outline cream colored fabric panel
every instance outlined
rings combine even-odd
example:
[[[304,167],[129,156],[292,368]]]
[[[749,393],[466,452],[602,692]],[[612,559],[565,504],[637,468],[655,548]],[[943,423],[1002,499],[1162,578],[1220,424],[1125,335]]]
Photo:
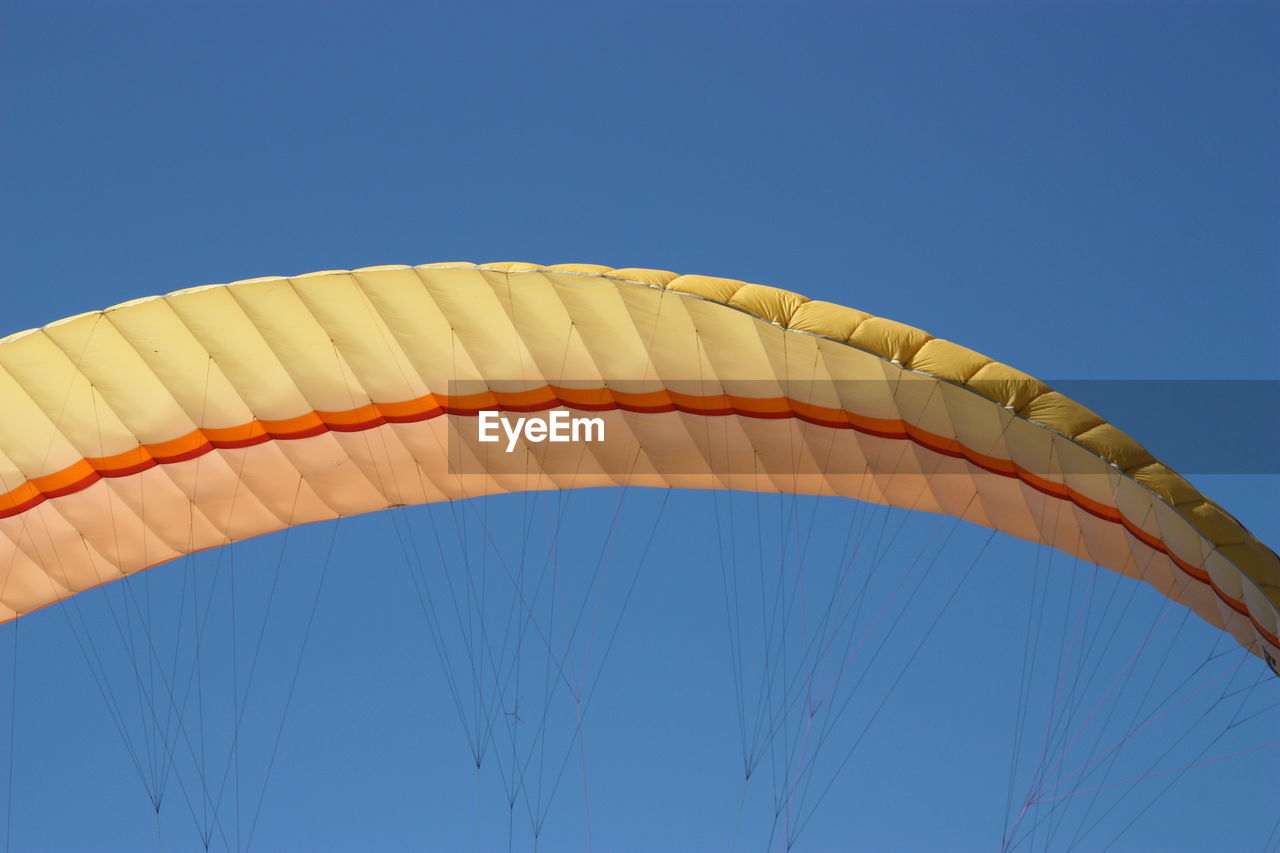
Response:
[[[687,310],[697,336],[711,369],[715,385],[725,393],[749,397],[767,395],[780,396],[785,394],[782,381],[787,373],[774,370],[767,347],[780,347],[780,331],[768,326],[776,335],[761,335],[759,321],[747,314],[736,311],[725,311],[722,306],[707,301],[689,300]]]
[[[6,432],[5,427],[6,422],[10,424],[11,431],[14,425],[20,425],[21,421],[16,418],[10,421],[0,417],[0,491],[11,493],[18,489],[19,494],[28,478],[14,461],[10,459],[5,451]],[[7,401],[3,391],[5,375],[0,369],[0,406]],[[9,444],[20,444],[14,440],[10,432]],[[24,394],[22,398],[30,402]],[[1,571],[4,565],[0,564]]]
[[[293,416],[310,411],[331,412],[345,411],[366,405],[371,401],[333,339],[308,308],[292,280],[258,281],[247,287],[230,289],[240,307],[255,327],[307,404]],[[312,281],[321,288],[330,280],[331,276],[318,276]]]
[[[293,290],[336,350],[360,391],[361,403],[381,401],[386,402],[409,400],[424,396],[429,391],[385,320],[354,275],[323,275],[312,280],[301,278],[293,281]],[[317,354],[319,368],[324,365],[324,356]],[[355,405],[343,405],[338,408],[355,409]],[[365,279],[383,274],[375,272]]]
[[[198,478],[185,476],[182,466],[162,465],[130,476],[106,479],[101,482],[129,509],[129,517],[103,515],[102,520],[126,529],[132,526],[153,539],[142,556],[144,566],[163,561],[193,550],[194,542],[216,542],[226,538],[199,507],[199,495],[192,492],[190,487]],[[199,468],[202,461],[204,465],[211,465],[202,457],[189,463],[186,468]],[[256,470],[247,476],[258,478],[266,475]],[[65,499],[57,499],[58,504],[72,503]],[[133,565],[134,554],[125,564]]]
[[[173,299],[152,299],[108,312],[105,318],[146,364],[147,371],[160,383],[185,416],[185,431],[175,410],[172,415],[175,423],[166,430],[156,429],[152,431],[160,437],[145,439],[151,442],[164,442],[197,428],[229,428],[247,423],[260,415],[245,403],[208,350],[178,313]]]
[[[530,273],[513,278],[507,274],[485,271],[485,276],[515,335],[527,347],[527,357],[507,375],[495,375],[493,379],[529,379],[528,387],[539,387],[559,378],[598,380],[604,378],[585,347],[571,316],[552,281],[542,273]]]
[[[734,383],[725,387],[732,394],[750,397],[781,396],[812,403],[812,390],[822,369],[816,338],[809,336],[789,335],[779,327],[754,320],[750,324],[750,331],[743,330],[741,346],[749,346],[754,351],[756,342],[763,357],[762,371],[753,377],[742,368],[753,369],[754,364],[733,368]],[[770,380],[760,381],[761,377],[777,377],[776,385]],[[785,302],[773,305],[780,310],[787,309]],[[771,297],[765,301],[774,303]],[[736,380],[742,378],[741,384]]]
[[[1024,471],[1054,482],[1059,482],[1063,453],[1058,436],[1024,420],[1016,418],[1007,425],[997,445],[1001,451],[994,456],[1011,461]]]
[[[331,510],[334,516],[359,514],[389,502],[378,485],[351,454],[352,449],[363,455],[373,440],[365,435],[328,432],[311,438],[280,443],[286,457],[301,474],[306,484],[325,506]]]
[[[319,496],[295,460],[295,454],[302,455],[305,451],[294,446],[303,442],[290,441],[286,442],[270,442],[237,450],[218,451],[235,456],[234,467],[241,471],[246,487],[260,504],[276,519],[284,525],[303,523],[336,517],[337,511]],[[301,441],[314,445],[324,444],[325,435]]]
[[[429,287],[428,271],[405,268],[352,273],[412,366],[423,387],[434,393],[447,393],[451,382],[468,383],[478,385],[482,382],[482,373],[456,339],[453,329]]]
[[[251,537],[262,528],[274,529],[281,521],[257,499],[243,474],[249,459],[244,450],[221,450],[184,462],[162,466],[161,470],[184,492],[212,528],[205,539],[193,541],[191,550],[209,547]]]
[[[109,358],[108,348],[100,344],[107,336],[98,334],[103,323],[101,315],[84,315],[31,334],[0,347],[0,365],[35,404],[39,415],[14,395],[6,400],[6,421],[11,410],[21,420],[7,428],[18,436],[30,428],[32,439],[7,446],[8,455],[33,477],[75,463],[78,459],[127,452],[139,443],[93,387],[90,379],[80,368],[86,351]],[[12,394],[12,386],[4,390]]]
[[[15,615],[23,614],[69,595],[77,588],[77,576],[85,578],[82,588],[87,588],[100,577],[104,583],[116,578],[110,571],[95,572],[83,555],[78,559],[70,553],[64,557],[53,547],[39,547],[34,535],[38,529],[44,542],[44,518],[37,517],[38,508],[21,517],[0,519],[0,567],[5,571],[0,586],[0,609]]]
[[[146,558],[152,555],[165,553],[168,549],[107,481],[103,480],[86,490],[88,499],[80,501],[47,501],[50,511],[42,516],[42,523],[47,524],[45,535],[58,540],[55,546],[63,570],[79,565],[80,569],[69,574],[70,584],[76,592],[102,583],[101,576],[111,579],[140,570]],[[66,578],[59,578],[60,583],[67,585]],[[83,570],[92,565],[92,574]]]
[[[953,437],[965,447],[979,454],[999,458],[1008,458],[1004,442],[1010,426],[1018,419],[1013,412],[1003,407],[993,406],[986,400],[960,387],[947,383],[937,383],[938,395],[946,410],[951,431],[945,434]]]
[[[650,289],[624,288],[618,291],[631,310],[633,320],[643,341],[647,342],[648,350],[658,376],[663,378],[662,386],[674,392],[689,394],[720,393],[717,375],[704,343],[700,341],[690,309],[700,303],[664,291],[655,297]]]
[[[660,414],[642,415],[629,413],[625,419],[629,433],[635,436],[640,449],[632,481],[651,472],[657,473],[673,485],[693,478],[705,488],[712,482],[720,482],[720,478],[707,467],[705,453],[699,449],[698,441],[703,441],[708,427],[707,419],[681,412],[669,412]]]
[[[54,405],[54,416],[47,414],[37,398],[31,395],[6,366],[0,366],[0,405],[4,414],[0,419],[0,452],[4,453],[0,466],[0,479],[7,490],[17,489],[25,481],[75,464],[86,456],[84,449],[73,443],[55,421],[59,407]],[[39,383],[38,373],[29,368],[22,371],[30,382]],[[75,383],[67,377],[60,377],[62,387],[73,387]],[[52,359],[62,358],[60,353],[52,353]],[[46,340],[41,344],[52,349],[52,344]]]
[[[650,341],[640,329],[652,330],[652,319],[664,291],[638,287],[622,289],[615,287],[600,287],[597,279],[576,275],[550,273],[546,276],[554,286],[564,309],[564,321],[572,324],[573,333],[582,343],[584,364],[567,363],[563,370],[552,369],[552,374],[571,382],[593,378],[617,381],[628,376],[628,391],[657,391],[662,387],[652,361]]]
[[[1011,478],[978,475],[974,477],[977,488],[977,498],[986,516],[994,528],[1023,539],[1038,540],[1041,535],[1041,528],[1046,522],[1045,512],[1035,512],[1030,504],[1033,499],[1027,494],[1030,488]]]
[[[108,515],[108,493],[105,484],[99,482],[77,494],[74,506],[55,506],[53,500],[37,506],[21,517],[5,519],[3,526],[7,541],[0,541],[7,553],[0,553],[0,565],[13,565],[13,571],[0,582],[0,601],[21,613],[50,602],[122,577],[122,571],[96,548],[93,541],[75,527],[75,520]]]
[[[339,451],[347,457],[359,473],[361,494],[367,485],[368,495],[365,506],[355,511],[367,513],[369,505],[378,508],[419,503],[425,499],[426,491],[416,473],[414,459],[393,429],[381,428],[356,432],[333,432],[329,435]],[[346,489],[344,484],[330,491],[336,496]],[[315,479],[308,473],[309,482]]]
[[[819,342],[819,350],[828,374],[839,381],[833,387],[839,399],[838,407],[866,418],[893,420],[896,416],[897,407],[893,386],[901,374],[895,367],[864,352],[836,343],[824,340]]]
[[[1274,636],[1280,636],[1280,613],[1268,606],[1269,602],[1262,589],[1251,583],[1243,583],[1243,599],[1252,616],[1258,620],[1264,628]],[[1215,577],[1221,574],[1229,574],[1233,565],[1219,565],[1225,559],[1219,554],[1214,554],[1209,562],[1210,575]]]
[[[197,410],[231,418],[238,404],[246,406],[258,420],[284,420],[309,411],[311,407],[273,349],[234,294],[262,286],[256,281],[233,287],[191,289],[169,297],[166,301],[212,359],[208,384],[199,376],[190,382],[192,402],[200,401]],[[203,424],[208,427],[233,427],[245,422],[218,420]]]
[[[104,314],[46,328],[47,337],[63,351],[90,388],[78,387],[68,400],[60,419],[70,438],[91,457],[103,457],[133,450],[140,443],[157,443],[191,432],[197,426],[136,350]],[[46,412],[58,414],[50,398],[45,405]],[[147,306],[135,306],[134,311],[144,311]]]
[[[480,377],[488,378],[497,377],[493,383],[493,391],[523,391],[528,384],[519,379],[532,371],[535,362],[525,343],[518,335],[484,271],[469,270],[426,270],[424,276],[432,296],[453,332],[457,346],[475,366]],[[475,393],[465,389],[463,393]]]

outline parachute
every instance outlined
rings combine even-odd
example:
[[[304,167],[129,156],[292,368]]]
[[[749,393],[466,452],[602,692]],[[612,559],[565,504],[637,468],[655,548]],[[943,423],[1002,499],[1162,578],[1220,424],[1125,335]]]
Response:
[[[1280,559],[1223,510],[1104,419],[1022,372],[906,325],[773,287],[655,270],[566,265],[448,263],[321,272],[186,289],[79,315],[0,340],[0,618],[5,621],[190,553],[294,526],[394,507],[519,491],[616,486],[711,488],[837,496],[952,516],[1049,546],[1145,582],[1226,632],[1280,673]],[[556,409],[591,415],[610,438],[585,453],[551,442],[512,451],[480,441],[476,427],[482,411],[537,413]]]

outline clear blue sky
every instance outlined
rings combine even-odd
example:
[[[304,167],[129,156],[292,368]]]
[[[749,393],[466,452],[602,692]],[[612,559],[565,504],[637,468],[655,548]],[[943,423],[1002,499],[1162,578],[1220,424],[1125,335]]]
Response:
[[[242,278],[379,264],[503,260],[652,267],[774,284],[913,324],[1049,379],[1280,379],[1276,324],[1280,311],[1280,11],[1274,3],[621,3],[569,4],[69,2],[0,0],[0,335],[143,295]],[[507,811],[492,775],[477,776],[386,517],[342,524],[254,839],[254,849],[507,849]],[[539,850],[584,849],[588,811],[594,850],[764,850],[759,791],[743,792],[714,519],[711,497],[673,496],[620,631]],[[1043,559],[1017,543],[994,543],[928,648],[799,840],[795,850],[993,850],[999,846],[1022,629],[992,615],[1028,606],[1010,568]],[[21,621],[16,729],[9,840],[15,850],[155,850],[156,818],[64,617],[49,609]],[[1280,756],[1275,747],[1193,770],[1112,850],[1260,850],[1275,825]],[[1196,477],[1194,481],[1273,547],[1280,542],[1276,475]],[[296,645],[308,613],[306,571],[322,563],[331,529],[311,528],[287,543],[299,576],[280,633]],[[164,849],[199,849],[199,835],[172,782],[161,814]],[[237,580],[250,597],[274,567],[278,538],[237,549]],[[95,593],[82,613],[104,649],[116,642],[109,599]],[[800,511],[823,513],[815,553],[840,554],[839,511],[800,504]],[[185,567],[168,566],[154,601],[179,602]],[[1190,625],[1181,662],[1200,660],[1215,633]],[[642,540],[659,501],[638,494],[632,538]],[[584,530],[608,523],[588,498],[570,516]],[[520,532],[518,505],[497,503],[491,524]],[[265,681],[287,685],[295,658],[280,653]],[[1237,744],[1260,745],[1275,728],[1275,710]],[[1186,435],[1142,435],[1150,449],[1186,447]],[[107,673],[126,696],[136,685],[123,663]],[[528,821],[517,812],[514,849],[529,849]],[[0,632],[0,660],[13,654],[12,625]],[[268,736],[286,690],[261,718]],[[706,552],[681,564],[678,542]],[[264,775],[246,767],[244,792]],[[242,748],[269,752],[270,736]]]

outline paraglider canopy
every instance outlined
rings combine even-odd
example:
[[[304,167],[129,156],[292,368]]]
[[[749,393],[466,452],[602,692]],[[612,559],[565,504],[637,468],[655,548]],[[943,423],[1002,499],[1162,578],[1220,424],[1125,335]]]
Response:
[[[187,554],[296,525],[399,506],[514,491],[625,485],[828,494],[954,516],[1055,548],[1144,581],[1221,628],[1276,669],[1280,651],[1280,560],[1228,514],[1101,417],[1021,372],[915,328],[773,287],[652,270],[563,265],[455,263],[325,272],[188,289],[62,320],[0,340],[0,567],[0,619],[9,620],[79,592]],[[574,442],[513,442],[509,452],[482,437],[483,412],[589,412],[603,438],[584,455]]]

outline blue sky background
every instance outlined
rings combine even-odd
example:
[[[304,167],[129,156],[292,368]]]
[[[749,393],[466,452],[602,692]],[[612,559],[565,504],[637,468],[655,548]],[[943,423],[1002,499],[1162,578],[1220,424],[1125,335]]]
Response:
[[[777,285],[910,323],[1048,379],[1279,379],[1280,222],[1280,10],[1272,3],[675,3],[531,4],[2,2],[0,6],[0,334],[144,295],[240,278],[379,264],[467,260],[574,261],[702,273]],[[260,820],[254,849],[506,849],[506,808],[476,776],[402,577],[384,567],[399,559],[388,519],[343,523]],[[592,845],[599,850],[764,849],[742,794],[711,506],[705,496],[675,496],[586,723]],[[1013,629],[990,615],[1021,606],[1008,566],[1037,559],[1018,543],[998,543],[944,625],[946,654],[924,661],[896,696],[868,760],[852,763],[796,850],[990,850],[998,847],[1004,791],[988,792],[987,763],[1007,766]],[[9,839],[13,849],[149,849],[157,844],[155,818],[63,618],[48,610],[23,621]],[[1275,748],[1189,772],[1167,807],[1111,849],[1259,850],[1273,828],[1280,778]],[[1194,481],[1273,547],[1280,539],[1275,468],[1270,476],[1197,476]],[[584,798],[578,781],[558,796],[541,850],[584,848]],[[163,849],[199,849],[198,835],[175,798],[164,811]],[[245,595],[272,562],[274,539],[236,550]],[[321,563],[330,532],[321,527],[290,541],[297,567]],[[308,613],[304,584],[283,623],[297,643]],[[86,599],[86,618],[111,641],[108,599]],[[1187,447],[1185,434],[1140,434],[1149,449]],[[176,595],[183,569],[170,566],[155,595]],[[269,681],[287,684],[292,661],[284,654]],[[657,512],[654,496],[638,496],[640,518]],[[599,525],[588,499],[574,524]],[[681,558],[674,543],[707,549],[700,558]],[[494,524],[511,523],[512,506],[497,505]],[[1204,441],[1233,441],[1229,422]],[[1243,746],[1267,740],[1256,727]]]

